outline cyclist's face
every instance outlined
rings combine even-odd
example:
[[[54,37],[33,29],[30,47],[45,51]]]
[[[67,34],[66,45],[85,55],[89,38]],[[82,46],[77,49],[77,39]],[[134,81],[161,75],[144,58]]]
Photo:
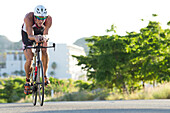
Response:
[[[39,16],[35,16],[35,20],[37,25],[39,26],[37,27],[41,27],[45,21],[47,17]]]

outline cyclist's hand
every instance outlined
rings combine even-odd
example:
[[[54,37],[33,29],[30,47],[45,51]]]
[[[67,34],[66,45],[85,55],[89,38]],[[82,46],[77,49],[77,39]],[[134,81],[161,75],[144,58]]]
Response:
[[[44,41],[44,42],[48,42],[49,38],[46,38],[45,36]]]
[[[39,41],[39,37],[37,36],[35,36],[35,42],[38,43]]]
[[[36,36],[35,35],[35,40],[37,43],[42,42],[44,42],[44,37],[40,35]]]
[[[44,37],[40,35],[39,38],[39,42],[44,42]]]

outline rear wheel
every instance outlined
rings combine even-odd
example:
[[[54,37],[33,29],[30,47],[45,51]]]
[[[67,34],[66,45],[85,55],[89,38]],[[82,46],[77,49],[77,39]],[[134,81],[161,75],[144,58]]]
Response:
[[[40,61],[38,66],[37,73],[38,77],[37,75],[37,84],[38,88],[37,86],[38,89],[37,90],[39,98],[39,102],[41,106],[43,106],[44,98],[44,81],[43,68],[42,62]]]

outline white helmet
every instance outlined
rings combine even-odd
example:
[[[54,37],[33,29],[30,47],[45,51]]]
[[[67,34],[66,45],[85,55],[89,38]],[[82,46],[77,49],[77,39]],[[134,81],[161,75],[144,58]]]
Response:
[[[46,8],[42,5],[39,5],[35,7],[34,12],[34,16],[44,16],[44,17],[48,16],[47,13],[47,12]]]

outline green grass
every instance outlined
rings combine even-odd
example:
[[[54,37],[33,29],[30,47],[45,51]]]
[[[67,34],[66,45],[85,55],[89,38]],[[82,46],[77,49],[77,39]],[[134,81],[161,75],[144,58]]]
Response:
[[[124,94],[116,94],[108,95],[110,96],[106,97],[106,100],[117,100],[121,99],[126,100],[132,100],[147,99],[170,99],[170,83],[165,83],[167,84],[163,84],[156,87],[155,88],[151,87],[147,88],[144,90],[139,91],[132,94],[126,95],[128,94],[122,95]]]
[[[7,102],[3,99],[0,99],[0,103],[5,103]]]
[[[70,93],[64,95],[57,98],[53,98],[46,101],[76,101],[93,100],[131,100],[152,99],[170,99],[170,83],[166,83],[158,86],[154,88],[153,87],[145,88],[145,90],[138,91],[134,93],[127,95],[129,94],[123,94],[110,92],[107,90],[101,90],[97,92],[93,93],[89,91],[85,91]]]
[[[129,94],[124,94],[113,92],[107,89],[97,89],[92,91],[86,90],[79,91],[79,88],[76,88],[73,84],[71,85],[66,84],[68,88],[67,89],[66,91],[60,90],[58,89],[59,91],[55,93],[53,97],[49,96],[47,96],[45,97],[45,101],[79,101],[96,100],[131,100],[148,99],[170,99],[170,83],[166,83],[159,85],[155,88],[151,87],[145,88],[145,90],[136,91],[135,93]],[[32,95],[29,95],[25,97],[18,101],[18,103],[23,103],[32,102]],[[2,99],[0,99],[0,103],[6,103],[6,100]],[[59,88],[63,89],[65,86],[66,85],[61,85],[61,87],[56,87],[54,88]],[[45,90],[50,92],[52,90],[46,90],[50,88],[50,86],[48,86]],[[2,85],[0,85],[0,86],[2,90]]]

